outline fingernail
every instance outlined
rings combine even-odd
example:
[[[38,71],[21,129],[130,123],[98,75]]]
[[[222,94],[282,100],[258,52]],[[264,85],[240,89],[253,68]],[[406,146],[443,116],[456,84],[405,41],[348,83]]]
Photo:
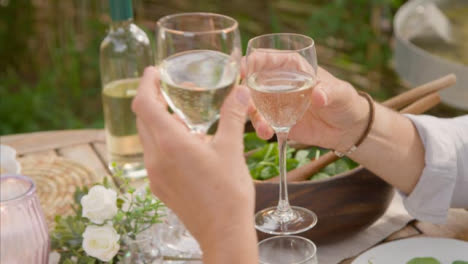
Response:
[[[243,87],[239,87],[236,92],[236,97],[239,103],[246,106],[250,103],[249,102],[250,98],[249,91],[247,88]]]

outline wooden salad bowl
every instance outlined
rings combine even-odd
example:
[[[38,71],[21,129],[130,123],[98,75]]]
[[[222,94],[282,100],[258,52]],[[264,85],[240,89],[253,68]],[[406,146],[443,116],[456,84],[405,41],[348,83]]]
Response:
[[[353,169],[331,177],[331,178],[309,181],[294,182],[288,183],[289,200],[291,205],[304,207],[316,213],[318,217],[318,222],[316,226],[300,235],[308,238],[315,242],[327,242],[339,240],[358,232],[368,227],[384,214],[390,203],[394,194],[393,188],[388,184],[366,169],[361,166]],[[276,206],[278,201],[279,185],[277,182],[270,182],[254,181],[256,190],[256,211],[272,206]],[[260,240],[271,236],[261,232],[257,232]]]

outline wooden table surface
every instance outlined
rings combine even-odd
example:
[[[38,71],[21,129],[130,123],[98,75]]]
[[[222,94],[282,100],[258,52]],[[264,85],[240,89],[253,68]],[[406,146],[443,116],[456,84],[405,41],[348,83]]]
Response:
[[[68,130],[66,131],[54,131],[30,133],[26,134],[9,135],[0,137],[0,144],[8,145],[16,149],[20,157],[29,156],[60,156],[74,160],[95,171],[96,175],[100,177],[109,177],[110,173],[107,167],[107,160],[104,130]],[[438,225],[430,223],[418,221],[412,221],[405,227],[386,238],[383,242],[409,237],[424,236],[454,238],[468,241],[468,210],[464,209],[451,209],[449,215],[446,225]],[[353,258],[340,262],[344,264],[350,263]]]

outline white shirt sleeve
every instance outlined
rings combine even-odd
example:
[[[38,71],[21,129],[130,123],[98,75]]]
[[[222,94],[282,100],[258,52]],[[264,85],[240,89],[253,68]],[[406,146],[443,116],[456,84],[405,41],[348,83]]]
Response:
[[[454,207],[468,208],[468,115],[450,119],[446,119],[423,115],[418,116],[414,115],[406,115],[414,124],[420,136],[425,149],[425,166],[418,182],[413,191],[407,196],[403,195],[403,202],[406,209],[411,215],[420,220],[443,224],[446,220],[449,208]]]

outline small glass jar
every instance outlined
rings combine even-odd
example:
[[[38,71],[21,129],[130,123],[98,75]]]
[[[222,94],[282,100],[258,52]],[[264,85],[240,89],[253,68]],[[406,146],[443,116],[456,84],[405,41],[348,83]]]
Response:
[[[36,264],[44,264],[48,263],[49,251],[49,241],[48,230],[44,216],[36,194],[36,188],[34,183],[30,178],[19,175],[2,175],[0,178],[0,236],[1,240],[0,259],[0,263],[17,264],[33,263]]]
[[[163,257],[162,255],[150,236],[140,235],[136,239],[132,239],[128,237],[124,237],[124,242],[127,249],[122,260],[122,264],[163,264]]]

